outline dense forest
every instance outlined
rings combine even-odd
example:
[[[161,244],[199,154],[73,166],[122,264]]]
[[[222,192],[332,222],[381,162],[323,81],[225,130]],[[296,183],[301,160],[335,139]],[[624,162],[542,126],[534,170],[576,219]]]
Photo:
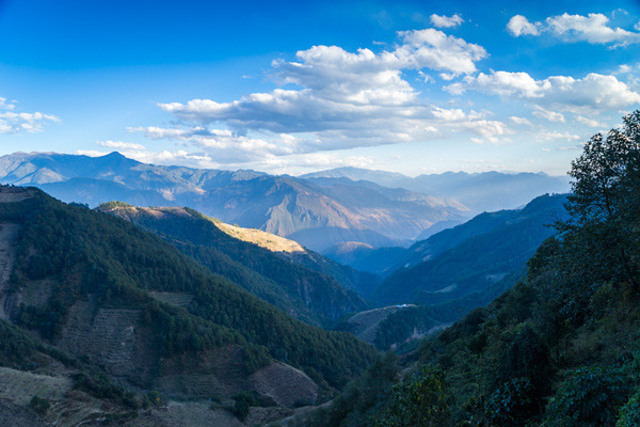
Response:
[[[183,253],[192,258],[216,274],[226,278],[253,294],[276,306],[286,313],[309,323],[327,327],[332,325],[338,317],[347,312],[361,311],[367,308],[367,304],[357,293],[344,287],[332,277],[306,268],[257,245],[234,238],[225,233],[215,225],[217,221],[189,208],[138,208],[119,202],[110,202],[99,206],[98,210],[123,218],[162,237]]]
[[[20,202],[0,204],[0,216],[6,221],[18,222],[23,225],[17,249],[16,267],[11,277],[11,292],[44,280],[53,283],[51,297],[45,304],[21,306],[14,319],[18,325],[38,332],[53,345],[58,341],[71,307],[79,300],[94,300],[99,308],[132,308],[142,311],[142,322],[160,340],[161,356],[165,358],[231,345],[242,346],[245,370],[249,373],[275,359],[303,369],[320,384],[328,388],[339,388],[375,358],[375,349],[346,333],[328,332],[293,319],[271,305],[244,291],[230,281],[216,275],[178,251],[162,239],[123,220],[79,206],[70,206],[56,200],[33,188],[33,197]],[[151,296],[151,291],[188,293],[194,297],[186,309],[166,304]]]
[[[640,307],[640,111],[625,117],[623,128],[594,136],[585,144],[583,153],[571,164],[572,190],[565,205],[570,217],[555,224],[556,235],[547,239],[528,263],[526,276],[487,307],[477,309],[439,335],[423,342],[419,349],[397,360],[392,354],[382,357],[330,405],[298,420],[300,426],[377,426],[576,427],[590,426],[627,427],[640,425]]]

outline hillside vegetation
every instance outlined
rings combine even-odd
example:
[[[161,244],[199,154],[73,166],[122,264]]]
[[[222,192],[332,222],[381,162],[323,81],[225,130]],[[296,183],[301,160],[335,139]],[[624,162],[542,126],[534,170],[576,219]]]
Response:
[[[605,136],[597,134],[585,145],[583,154],[573,162],[570,174],[574,180],[566,206],[570,216],[556,225],[559,234],[546,240],[527,264],[527,276],[486,308],[479,308],[435,338],[428,340],[400,364],[410,366],[410,373],[401,377],[392,357],[381,359],[330,406],[298,422],[307,426],[432,426],[627,427],[640,425],[640,343],[638,335],[640,328],[640,198],[640,111],[625,118],[623,130],[613,130]]]
[[[372,298],[382,304],[413,302],[425,304],[439,304],[481,293],[491,286],[508,278],[515,272],[520,272],[541,243],[555,232],[550,225],[566,216],[563,204],[566,200],[565,195],[545,195],[535,199],[521,210],[507,210],[481,214],[466,223],[441,232],[411,247],[403,261],[409,268],[401,268],[386,278],[385,282],[373,293]],[[509,288],[516,281],[512,279],[511,283],[505,283],[500,292]]]
[[[227,278],[252,293],[295,317],[313,324],[329,326],[345,313],[367,309],[367,304],[355,292],[344,287],[329,275],[308,269],[291,261],[301,259],[288,252],[283,255],[229,235],[227,231],[231,228],[236,235],[241,234],[246,237],[245,229],[227,225],[188,208],[139,208],[117,202],[100,205],[99,210],[125,219],[163,237],[179,250],[205,266],[214,273]],[[266,245],[269,238],[272,242],[280,242],[278,247],[295,248],[300,258],[306,253],[308,258],[316,254],[308,253],[294,242],[282,243],[283,238],[257,231],[251,234]],[[349,286],[357,288],[360,280],[366,280],[368,275],[360,276],[350,268],[345,267],[344,277],[350,273],[352,281],[344,280]],[[317,269],[328,269],[334,262],[322,260]]]
[[[107,373],[124,375],[127,382],[143,387],[163,387],[170,392],[169,384],[181,373],[193,374],[205,364],[235,354],[233,375],[243,378],[276,359],[304,370],[322,386],[339,388],[371,361],[375,354],[373,349],[346,333],[331,333],[295,320],[219,275],[215,275],[156,236],[118,218],[77,206],[65,205],[34,189],[22,190],[30,195],[23,200],[0,204],[0,217],[3,223],[19,224],[20,229],[15,265],[7,289],[2,289],[12,321],[24,328],[37,332],[49,343],[62,346],[105,368]],[[155,297],[153,293],[175,293],[192,295],[186,308],[168,304]],[[3,186],[0,191],[17,191]]]

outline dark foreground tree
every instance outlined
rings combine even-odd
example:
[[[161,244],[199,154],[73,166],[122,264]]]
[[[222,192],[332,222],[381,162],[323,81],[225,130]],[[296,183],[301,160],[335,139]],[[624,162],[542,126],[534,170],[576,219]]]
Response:
[[[603,277],[629,283],[637,293],[640,289],[640,279],[637,275],[639,265],[636,257],[632,256],[632,250],[640,241],[640,230],[638,226],[638,210],[640,203],[640,110],[625,117],[622,129],[613,129],[605,137],[601,134],[596,134],[585,144],[583,152],[579,158],[572,162],[572,168],[569,174],[574,180],[566,207],[571,216],[569,220],[558,224],[558,228],[567,240],[576,239],[576,256],[582,257],[582,262],[592,267],[586,270],[592,273],[591,281],[596,281]]]

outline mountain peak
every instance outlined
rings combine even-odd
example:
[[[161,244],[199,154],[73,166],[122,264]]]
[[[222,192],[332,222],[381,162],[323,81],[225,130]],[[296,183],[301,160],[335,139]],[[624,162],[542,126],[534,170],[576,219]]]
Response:
[[[101,157],[105,158],[110,158],[129,159],[118,151],[114,151],[106,155]]]

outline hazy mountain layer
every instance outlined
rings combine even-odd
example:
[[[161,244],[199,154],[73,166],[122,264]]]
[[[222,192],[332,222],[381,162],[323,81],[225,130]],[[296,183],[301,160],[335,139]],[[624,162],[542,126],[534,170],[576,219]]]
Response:
[[[444,197],[458,201],[468,208],[474,213],[519,207],[541,194],[550,193],[565,193],[569,190],[568,177],[554,177],[541,173],[511,173],[489,172],[468,174],[463,172],[448,172],[441,174],[420,175],[414,178],[396,173],[355,168],[345,167],[304,175],[300,177],[305,179],[328,178],[336,180],[343,178],[347,178],[354,181],[364,180],[373,182],[386,187],[401,188],[437,197]]]
[[[566,216],[563,205],[566,200],[566,195],[546,195],[535,199],[521,210],[507,210],[481,214],[466,223],[438,233],[426,240],[413,245],[400,262],[407,267],[394,271],[374,293],[373,298],[382,304],[413,302],[440,304],[483,292],[511,277],[514,284],[518,277],[512,275],[521,270],[543,240],[555,232],[549,225]]]
[[[112,200],[119,200],[141,206],[188,206],[231,224],[235,223],[293,239],[318,252],[344,242],[359,241],[376,247],[404,245],[435,223],[444,220],[460,220],[468,215],[466,208],[459,203],[402,190],[394,190],[378,186],[356,187],[349,185],[316,185],[308,181],[288,176],[274,176],[251,171],[218,171],[143,164],[114,153],[97,158],[49,153],[18,153],[0,157],[0,181],[6,184],[37,186],[64,201],[86,203],[92,206]]]

